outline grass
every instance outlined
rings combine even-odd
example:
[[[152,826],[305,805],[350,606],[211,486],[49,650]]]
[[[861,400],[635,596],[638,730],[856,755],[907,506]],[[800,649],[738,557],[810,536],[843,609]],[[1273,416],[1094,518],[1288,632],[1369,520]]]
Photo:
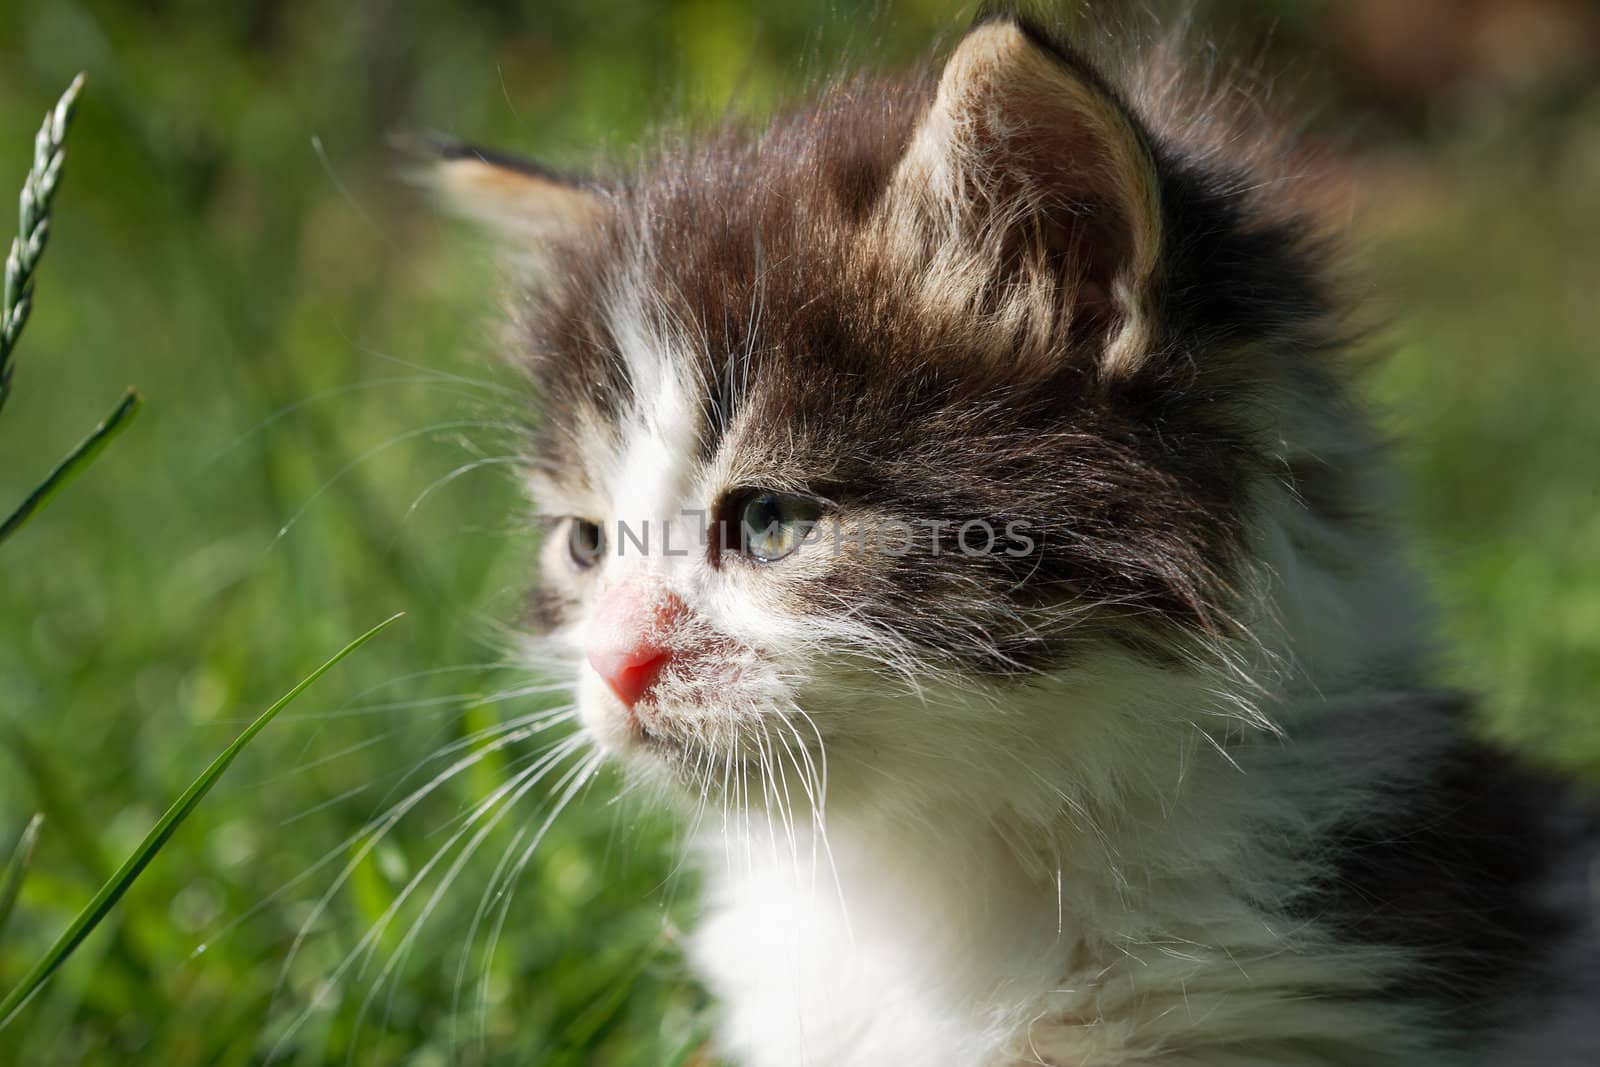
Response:
[[[19,233],[12,241],[5,260],[3,292],[0,296],[0,411],[11,396],[15,367],[15,351],[32,310],[36,272],[45,250],[51,226],[50,209],[63,172],[65,139],[85,80],[80,72],[46,116],[35,138],[34,157],[19,194]],[[59,492],[94,461],[107,444],[129,424],[139,405],[138,396],[131,388],[109,415],[55,466],[0,523],[0,544],[17,532]]]
[[[115,407],[100,423],[46,474],[44,478],[0,524],[0,544],[18,531],[93,462],[118,434],[128,427],[141,402],[136,391],[129,388]]]
[[[1533,127],[1484,140],[1463,138],[1420,165],[1413,159],[1392,176],[1393,196],[1371,226],[1379,299],[1396,313],[1395,351],[1372,384],[1398,442],[1407,486],[1406,506],[1443,619],[1440,662],[1445,677],[1482,696],[1483,727],[1541,763],[1600,778],[1600,466],[1600,422],[1594,415],[1600,384],[1592,294],[1600,291],[1600,181],[1600,100],[1591,99],[1566,135]]]
[[[0,944],[0,989],[20,980],[205,764],[292,680],[376,616],[404,607],[409,621],[323,679],[252,742],[125,897],[0,1039],[0,1063],[258,1064],[275,1047],[289,1064],[661,1064],[688,1057],[704,1035],[705,1001],[684,975],[678,933],[693,919],[693,880],[675,872],[671,827],[614,796],[607,777],[581,787],[518,878],[496,948],[467,935],[501,856],[541,826],[572,763],[562,763],[486,836],[424,924],[419,913],[454,852],[396,909],[408,883],[541,748],[541,734],[495,747],[497,726],[555,708],[503,662],[530,555],[507,465],[518,392],[493,363],[491,254],[423,208],[392,174],[383,139],[397,129],[443,129],[575,165],[598,147],[624,155],[654,116],[709,113],[732,92],[763,104],[802,84],[795,55],[879,52],[879,36],[806,0],[756,18],[734,0],[672,4],[566,0],[462,16],[453,4],[172,5],[53,0],[0,19],[0,145],[29,145],[40,114],[78,68],[94,78],[73,130],[69,202],[51,239],[50,291],[28,326],[26,383],[0,422],[0,503],[11,504],[102,415],[107,382],[137,381],[148,402],[135,432],[0,551],[0,852],[16,841],[35,810],[48,816]],[[1484,726],[1547,763],[1600,772],[1592,694],[1600,690],[1600,487],[1593,399],[1600,391],[1590,312],[1600,235],[1600,114],[1466,121],[1362,167],[1373,199],[1356,215],[1372,298],[1394,312],[1394,357],[1372,378],[1410,483],[1406,517],[1442,599],[1445,676],[1484,693]],[[904,2],[881,53],[907,57],[953,21],[945,5]],[[376,838],[372,821],[466,753],[482,756]]]
[[[18,838],[0,875],[0,937],[4,934],[7,922],[19,896],[22,884],[31,866],[44,819],[43,813],[35,813],[28,821]]]
[[[0,1031],[11,1025],[50,977],[107,916],[241,751],[278,713],[330,669],[401,616],[395,615],[349,644],[265,711],[193,782],[14,988],[0,1000]],[[15,353],[31,311],[35,288],[34,278],[50,232],[52,201],[62,174],[65,138],[85,79],[80,73],[46,116],[35,141],[34,161],[23,183],[19,201],[19,234],[12,242],[5,261],[3,298],[0,302],[0,409],[11,395]],[[0,525],[0,543],[16,533],[63,488],[82,472],[130,421],[140,405],[137,394],[130,388],[115,409],[48,474]],[[0,876],[0,933],[15,907],[34,858],[44,814],[36,812],[25,826]]]
[[[0,1031],[12,1024],[31,998],[107,916],[243,750],[287,706],[336,665],[402,617],[396,614],[357,637],[262,712],[177,798],[138,845],[15,987],[0,1000]],[[43,816],[36,814],[26,827],[0,884],[0,921],[9,915],[33,856]]]
[[[35,139],[33,162],[28,170],[19,195],[19,233],[12,241],[5,260],[3,306],[0,310],[0,410],[9,397],[14,368],[13,354],[31,311],[34,287],[33,276],[45,249],[50,229],[50,207],[60,180],[65,157],[64,142],[85,79],[80,73],[53,107],[48,111]]]

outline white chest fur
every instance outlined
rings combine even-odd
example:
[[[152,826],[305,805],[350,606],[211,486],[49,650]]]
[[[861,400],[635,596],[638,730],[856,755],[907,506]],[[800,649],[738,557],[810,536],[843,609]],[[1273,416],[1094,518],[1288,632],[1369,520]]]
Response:
[[[721,1003],[720,1050],[743,1067],[848,1067],[904,1063],[927,1067],[1009,1067],[1028,1063],[1070,1067],[1164,1064],[1206,1067],[1430,1065],[1426,1034],[1407,1009],[1373,995],[1401,961],[1387,950],[1336,943],[1310,922],[1291,924],[1250,904],[1270,887],[1306,875],[1246,838],[1224,809],[1210,821],[1181,816],[1103,844],[1126,862],[1112,870],[1063,862],[1052,872],[1020,862],[1017,837],[991,819],[930,816],[911,828],[838,824],[827,851],[797,827],[793,845],[781,824],[769,835],[764,815],[751,824],[748,849],[717,833],[705,842],[711,877],[692,952],[694,963]],[[1228,766],[1225,773],[1263,784],[1273,772],[1247,773]],[[1177,856],[1176,864],[1145,861],[1153,856]]]
[[[905,888],[893,874],[872,878],[848,855],[840,856],[840,886],[824,857],[812,871],[809,842],[798,866],[785,855],[746,860],[740,855],[714,878],[694,948],[695,963],[722,999],[724,1014],[721,1038],[728,1054],[753,1067],[910,1063],[933,1066],[982,1063],[1004,1030],[990,1016],[1016,978],[995,973],[994,962],[1003,950],[971,937],[978,927],[989,929],[1000,916],[959,888],[962,871],[927,872],[936,882],[926,885],[914,901],[904,899]],[[990,914],[961,914],[970,908]]]

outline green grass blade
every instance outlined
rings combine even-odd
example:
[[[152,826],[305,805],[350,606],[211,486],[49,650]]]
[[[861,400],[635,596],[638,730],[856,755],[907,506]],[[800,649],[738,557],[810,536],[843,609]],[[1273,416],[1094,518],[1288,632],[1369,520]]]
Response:
[[[0,1031],[9,1025],[21,1008],[88,935],[99,924],[247,744],[286,706],[346,657],[367,643],[404,614],[397,613],[353,640],[284,695],[257,718],[222,752],[170,807],[135,850],[106,883],[20,983],[0,1003]]]
[[[84,82],[84,75],[80,73],[45,118],[36,138],[33,162],[25,179],[18,203],[19,234],[12,242],[5,260],[3,289],[0,293],[0,409],[5,405],[14,368],[12,354],[31,312],[34,276],[49,236],[51,203],[59,184],[65,156],[64,143]]]
[[[0,525],[0,544],[19,529],[56,494],[80,474],[115,437],[125,429],[139,409],[141,401],[136,392],[130,387],[115,409],[54,468],[46,478]]]
[[[6,925],[20,891],[23,880],[30,865],[44,818],[42,813],[36,813],[26,825],[0,879],[0,936],[3,936]]]

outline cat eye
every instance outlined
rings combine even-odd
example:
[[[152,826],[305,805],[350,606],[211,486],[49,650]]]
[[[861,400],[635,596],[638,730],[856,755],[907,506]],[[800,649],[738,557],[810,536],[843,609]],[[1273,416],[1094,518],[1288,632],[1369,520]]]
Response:
[[[575,517],[570,520],[568,542],[569,555],[573,562],[579,569],[586,570],[592,568],[600,561],[605,549],[604,533],[599,524],[585,519]]]
[[[757,490],[737,497],[728,512],[731,519],[738,524],[738,552],[762,563],[776,562],[794,553],[813,531],[822,512],[822,503],[813,497]]]

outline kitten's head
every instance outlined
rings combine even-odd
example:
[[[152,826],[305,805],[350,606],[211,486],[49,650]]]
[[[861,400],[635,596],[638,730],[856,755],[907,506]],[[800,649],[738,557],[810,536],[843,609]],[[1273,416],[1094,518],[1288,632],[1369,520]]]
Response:
[[[1308,457],[1327,450],[1314,425],[1339,397],[1312,358],[1326,317],[1303,241],[1246,200],[1255,178],[1156,132],[1148,114],[1074,53],[1014,19],[974,26],[936,74],[897,81],[850,80],[753,138],[734,130],[674,147],[627,181],[586,184],[464,150],[445,163],[443,181],[471,211],[494,221],[535,269],[517,304],[515,351],[540,397],[528,482],[547,527],[532,617],[574,668],[583,723],[608,748],[702,778],[742,758],[800,765],[824,746],[834,763],[881,768],[913,753],[929,780],[980,759],[980,750],[1037,744],[1037,734],[1138,711],[1134,690],[1201,676],[1249,641],[1260,516],[1278,504],[1336,511],[1343,486]],[[1126,707],[1099,708],[1115,690]]]

